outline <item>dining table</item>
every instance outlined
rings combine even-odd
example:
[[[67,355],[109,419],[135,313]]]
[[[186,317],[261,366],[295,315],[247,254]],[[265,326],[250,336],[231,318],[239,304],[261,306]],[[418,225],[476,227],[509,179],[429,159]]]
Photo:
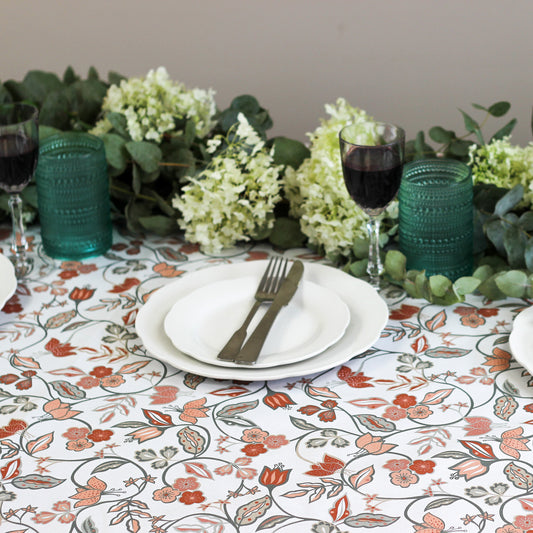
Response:
[[[78,533],[149,532],[242,533],[258,531],[332,533],[365,531],[438,533],[467,532],[525,533],[533,530],[533,381],[523,354],[516,358],[508,342],[518,316],[531,307],[531,300],[514,298],[492,301],[474,293],[447,307],[409,296],[397,285],[384,285],[378,292],[309,248],[279,249],[265,242],[243,243],[217,254],[206,254],[179,235],[135,234],[116,224],[111,247],[105,254],[80,260],[52,259],[44,253],[38,225],[29,226],[27,237],[34,269],[18,282],[0,312],[0,532]],[[236,272],[234,279],[256,272],[273,255],[301,261],[315,284],[333,291],[350,313],[334,344],[300,361],[278,361],[270,366],[246,366],[200,361],[176,348],[163,321],[172,307],[181,302],[182,337],[194,332],[200,345],[217,332],[201,326],[210,304],[196,305],[190,295],[222,280],[225,272]],[[318,301],[314,303],[333,329],[343,320]],[[0,251],[9,256],[10,226],[0,226]],[[300,333],[293,327],[285,342]]]

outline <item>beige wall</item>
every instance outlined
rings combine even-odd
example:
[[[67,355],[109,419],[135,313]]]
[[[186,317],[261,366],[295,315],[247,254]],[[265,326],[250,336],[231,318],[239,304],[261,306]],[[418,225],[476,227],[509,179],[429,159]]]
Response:
[[[225,107],[234,95],[252,93],[270,110],[275,126],[272,133],[305,140],[305,133],[314,129],[324,115],[323,106],[341,96],[378,119],[395,122],[406,128],[409,139],[419,130],[438,125],[464,132],[458,107],[470,111],[472,101],[486,105],[505,98],[513,104],[509,116],[520,119],[512,140],[522,145],[532,140],[530,121],[532,104],[533,0],[521,0],[215,0],[0,0],[0,79],[21,79],[27,70],[36,68],[62,73],[69,64],[82,74],[93,64],[103,76],[113,69],[127,76],[144,75],[150,68],[165,65],[172,78],[191,86],[215,88],[219,107]]]

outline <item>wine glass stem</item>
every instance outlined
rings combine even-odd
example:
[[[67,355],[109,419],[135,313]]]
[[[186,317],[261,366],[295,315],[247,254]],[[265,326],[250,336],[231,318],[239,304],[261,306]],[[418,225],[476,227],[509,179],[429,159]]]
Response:
[[[27,268],[26,252],[28,248],[28,246],[24,231],[23,221],[22,200],[18,194],[11,194],[8,203],[11,211],[13,227],[12,240],[12,251],[15,257],[15,269],[23,269]]]
[[[380,281],[380,276],[383,271],[383,267],[380,256],[379,238],[380,226],[380,219],[371,215],[367,224],[367,229],[369,237],[369,250],[367,270],[370,280],[371,285],[375,287],[379,287]]]

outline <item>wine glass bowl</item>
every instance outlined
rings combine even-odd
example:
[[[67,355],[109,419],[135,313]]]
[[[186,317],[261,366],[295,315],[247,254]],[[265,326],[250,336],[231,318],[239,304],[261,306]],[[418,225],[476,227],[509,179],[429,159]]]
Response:
[[[374,138],[369,142],[367,135],[361,138],[360,126],[356,124],[347,125],[339,133],[340,150],[344,179],[347,190],[353,200],[369,217],[367,228],[369,239],[369,251],[367,272],[372,286],[379,287],[383,266],[380,258],[379,247],[379,236],[380,216],[389,204],[395,198],[400,186],[403,169],[405,145],[405,133],[403,129],[390,123],[378,122],[374,126]]]
[[[0,188],[9,194],[9,205],[11,212],[13,227],[11,250],[13,254],[10,258],[14,264],[16,276],[21,279],[31,271],[31,261],[26,254],[28,246],[24,231],[21,193],[31,180],[37,166],[39,144],[38,129],[38,109],[32,105],[21,103],[13,103],[0,106]]]

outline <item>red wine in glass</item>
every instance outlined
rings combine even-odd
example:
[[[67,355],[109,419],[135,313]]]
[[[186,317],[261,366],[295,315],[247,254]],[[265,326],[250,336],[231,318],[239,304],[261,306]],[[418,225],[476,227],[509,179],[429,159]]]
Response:
[[[17,278],[25,277],[31,270],[31,261],[27,258],[26,253],[28,246],[25,236],[22,215],[22,201],[19,195],[31,180],[37,164],[39,143],[38,134],[38,110],[34,106],[20,103],[0,105],[0,188],[9,194],[9,202],[13,224],[12,250],[13,254],[11,259],[14,265]]]
[[[377,123],[375,127],[375,140],[373,144],[363,144],[359,142],[358,136],[360,127],[356,125],[349,125],[342,129],[339,135],[342,166],[345,184],[352,199],[369,217],[367,228],[370,242],[367,272],[372,285],[379,287],[381,274],[383,270],[379,252],[379,229],[380,221],[379,216],[395,197],[399,189],[403,170],[405,139],[405,132],[396,126],[385,123]]]

